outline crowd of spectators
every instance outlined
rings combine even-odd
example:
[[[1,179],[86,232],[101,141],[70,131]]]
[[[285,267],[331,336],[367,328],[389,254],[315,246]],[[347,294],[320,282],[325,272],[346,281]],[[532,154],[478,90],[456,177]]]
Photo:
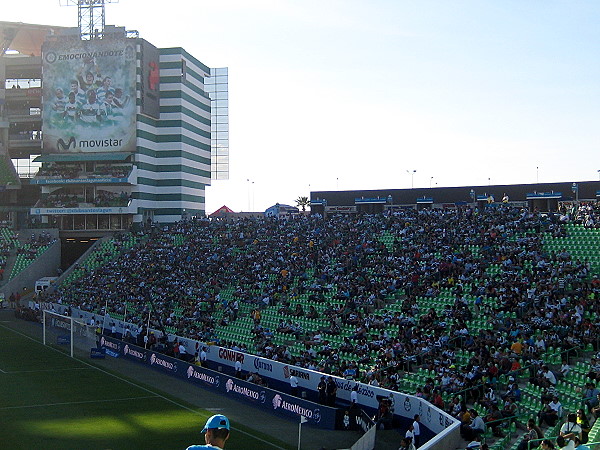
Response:
[[[52,208],[73,208],[78,206],[85,201],[83,194],[79,195],[74,193],[67,193],[60,192],[56,193],[48,194],[45,198],[41,198],[36,205],[37,207]]]
[[[37,177],[48,178],[62,178],[66,179],[89,178],[104,178],[108,177],[115,178],[126,178],[131,171],[131,166],[104,164],[106,165],[97,165],[91,173],[85,171],[82,164],[54,163],[50,164],[44,164],[37,173]]]
[[[597,346],[600,282],[590,263],[573,256],[565,249],[555,253],[544,250],[543,233],[564,238],[566,223],[588,215],[597,214],[597,204],[579,208],[575,216],[545,215],[504,205],[480,210],[405,210],[386,215],[320,217],[315,215],[286,220],[269,218],[222,221],[194,219],[163,227],[153,226],[137,232],[138,245],[123,251],[119,257],[88,273],[76,283],[58,289],[47,299],[98,312],[108,303],[110,312],[127,313],[127,321],[142,324],[151,302],[155,315],[154,326],[170,325],[179,335],[226,346],[280,361],[397,390],[404,373],[418,365],[434,374],[416,393],[458,417],[467,400],[479,402],[489,410],[487,422],[511,416],[521,395],[517,382],[509,382],[505,393],[496,393],[501,377],[525,376],[543,389],[551,405],[554,371],[551,376],[542,357],[550,347],[562,347],[566,359],[582,347]],[[238,319],[240,303],[249,306],[253,323],[254,348],[220,339],[220,330]],[[274,331],[286,333],[304,345],[300,353],[273,342]],[[450,291],[453,300],[442,310],[422,307],[421,299],[434,299]],[[282,318],[275,330],[264,325],[260,319],[266,308],[275,308]],[[307,330],[298,318],[326,319],[327,327]],[[228,300],[219,294],[226,289],[234,289],[234,300]],[[385,234],[397,237],[386,247],[380,237]],[[441,397],[458,394],[457,400],[445,405]],[[488,326],[483,328],[474,325],[476,318],[486,318]],[[318,309],[297,302],[305,295]],[[342,344],[333,344],[332,336],[343,335]],[[550,410],[541,420],[552,422]],[[458,353],[469,356],[461,365]],[[174,235],[184,236],[182,243],[175,242]]]
[[[583,225],[587,228],[600,228],[600,202],[581,202],[577,205],[570,203],[561,203],[559,206],[559,211],[561,215],[560,221],[571,222]]]
[[[69,179],[74,179],[78,177],[82,167],[78,164],[44,164],[40,169],[37,174],[38,177],[51,177]]]
[[[131,166],[123,166],[105,165],[103,166],[97,165],[92,175],[96,177],[103,177],[122,178],[127,177],[131,170]]]
[[[99,207],[104,207],[127,206],[130,196],[123,191],[119,193],[103,190],[98,190],[94,199],[94,206]]]
[[[54,237],[45,231],[34,233],[27,239],[20,238],[18,234],[14,234],[8,227],[4,228],[0,227],[0,281],[4,281],[5,271],[10,256],[17,255],[26,259],[32,260],[36,258],[40,250],[50,245],[56,241]]]
[[[256,219],[227,222],[194,220],[138,232],[144,244],[123,253],[121,257],[89,274],[79,285],[58,290],[54,298],[93,310],[109,298],[110,309],[123,313],[125,302],[144,305],[150,298],[166,323],[175,326],[182,335],[205,340],[218,340],[216,311],[232,311],[230,305],[218,295],[220,290],[234,285],[236,302],[249,303],[258,310],[275,305],[283,317],[279,328],[305,340],[308,350],[300,356],[286,357],[284,348],[271,345],[267,331],[257,322],[254,331],[262,343],[256,350],[267,357],[283,358],[302,365],[312,363],[334,373],[339,370],[339,348],[332,348],[326,336],[350,327],[354,330],[342,351],[366,357],[374,350],[381,353],[366,374],[369,381],[394,388],[396,367],[406,367],[406,362],[448,371],[453,376],[441,387],[449,392],[461,389],[479,374],[457,373],[449,368],[457,363],[451,343],[459,338],[462,346],[476,355],[472,363],[480,371],[508,373],[515,359],[522,365],[531,363],[550,346],[574,346],[595,342],[595,326],[583,313],[598,313],[592,300],[598,291],[589,280],[590,264],[571,257],[569,253],[547,254],[543,251],[540,230],[561,234],[561,224],[528,212],[506,208],[478,212],[434,211],[406,211],[389,216],[338,217],[325,220],[313,217],[281,222],[275,219]],[[321,315],[315,310],[305,311],[295,299],[306,292],[312,300],[326,305],[321,314],[331,325],[314,336],[317,330],[304,330],[293,317]],[[451,289],[456,301],[443,312],[420,311],[418,297],[435,298],[443,289]],[[467,325],[474,315],[489,317],[493,328],[474,335]],[[389,250],[376,237],[384,230],[400,237]],[[401,290],[401,311],[388,309],[389,298]],[[497,276],[490,276],[485,268],[498,263],[503,269]],[[175,245],[171,236],[177,233],[185,235],[184,245]],[[333,299],[325,302],[324,292],[335,291]],[[400,328],[398,334],[389,332],[389,324]],[[174,307],[183,307],[184,313],[176,317]],[[476,246],[481,250],[476,255],[468,246]],[[292,286],[294,276],[303,281]],[[534,339],[534,330],[544,331]],[[128,286],[125,294],[117,286]],[[495,300],[492,304],[483,302],[484,298]],[[308,269],[315,271],[309,279]]]
[[[22,255],[29,259],[35,259],[38,253],[41,248],[45,248],[55,242],[57,240],[51,234],[45,231],[37,233],[32,233],[29,239],[19,245],[15,250],[17,255]]]

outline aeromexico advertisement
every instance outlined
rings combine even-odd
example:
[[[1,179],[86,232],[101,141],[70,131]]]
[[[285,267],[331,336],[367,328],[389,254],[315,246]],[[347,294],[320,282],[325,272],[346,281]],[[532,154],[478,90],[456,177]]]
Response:
[[[400,418],[412,420],[415,414],[420,414],[423,425],[433,434],[438,435],[459,425],[458,421],[448,414],[418,397],[338,377],[333,377],[338,389],[336,398],[350,402],[350,394],[354,387],[358,386],[358,403],[363,407],[373,409],[378,408],[378,398],[387,397],[394,406],[394,414]],[[180,360],[173,359],[157,353],[150,352],[130,344],[124,344],[122,354],[130,359],[148,364],[153,368],[198,382],[204,385],[220,386],[230,395],[262,405],[267,404],[274,410],[291,414],[294,410],[306,412],[300,408],[307,409],[312,403],[278,393],[283,398],[289,398],[294,401],[272,399],[263,401],[257,386],[225,375],[220,375],[212,382],[207,382],[205,377],[188,373],[188,364]],[[273,382],[277,381],[289,385],[289,376],[296,376],[300,390],[316,392],[322,374],[318,372],[214,345],[209,345],[183,338],[177,338],[189,349],[198,349],[203,345],[207,350],[207,361],[215,367],[226,366],[232,372],[236,361],[240,362],[244,372],[256,372]],[[77,308],[72,308],[72,315],[87,321],[94,316],[97,320],[101,317]],[[114,322],[118,333],[123,333],[129,325],[122,321],[106,316],[105,323]],[[39,306],[43,309],[53,309],[62,314],[67,309],[65,305],[44,303]],[[321,418],[321,412],[312,411],[313,416]],[[202,372],[204,370],[191,365],[194,371]],[[249,390],[238,388],[245,385]],[[29,306],[34,307],[33,301]],[[154,362],[151,361],[154,353]]]
[[[275,413],[297,418],[304,416],[310,424],[321,428],[334,429],[336,420],[336,409],[320,405],[238,379],[228,375],[203,368],[147,349],[106,337],[101,337],[100,345],[115,352],[110,356],[120,356],[149,366],[156,370],[178,377],[205,388],[220,391],[225,395],[236,399],[252,403],[257,407]]]
[[[45,42],[43,46],[43,87],[42,91],[43,115],[43,148],[45,153],[70,152],[102,152],[113,151],[126,152],[135,150],[136,66],[136,40],[124,38],[118,39],[76,40],[59,37]]]

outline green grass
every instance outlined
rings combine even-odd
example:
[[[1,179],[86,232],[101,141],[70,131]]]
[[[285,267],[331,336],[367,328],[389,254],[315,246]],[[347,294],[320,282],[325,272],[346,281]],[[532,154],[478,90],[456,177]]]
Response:
[[[200,431],[206,419],[214,413],[190,405],[120,376],[116,377],[86,362],[71,358],[28,337],[0,325],[0,447],[8,449],[31,449],[35,448],[54,449],[185,449],[189,444],[204,444]],[[270,437],[234,423],[234,429],[227,444],[227,450],[276,448],[284,445]],[[270,447],[265,441],[275,444]]]

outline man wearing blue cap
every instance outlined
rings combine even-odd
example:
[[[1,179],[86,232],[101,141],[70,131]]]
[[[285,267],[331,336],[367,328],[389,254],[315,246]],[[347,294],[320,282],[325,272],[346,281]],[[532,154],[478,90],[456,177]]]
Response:
[[[206,445],[194,445],[190,446],[185,450],[199,450],[203,449],[208,450],[222,450],[229,436],[230,425],[227,417],[223,415],[214,415],[208,419],[202,431],[205,435],[205,439]]]

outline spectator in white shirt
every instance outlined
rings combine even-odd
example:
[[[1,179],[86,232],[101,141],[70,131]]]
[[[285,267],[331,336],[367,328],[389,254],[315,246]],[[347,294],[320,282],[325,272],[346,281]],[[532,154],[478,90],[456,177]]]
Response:
[[[416,414],[414,417],[413,425],[414,431],[413,430],[414,436],[414,442],[415,448],[418,448],[420,444],[420,415]]]

